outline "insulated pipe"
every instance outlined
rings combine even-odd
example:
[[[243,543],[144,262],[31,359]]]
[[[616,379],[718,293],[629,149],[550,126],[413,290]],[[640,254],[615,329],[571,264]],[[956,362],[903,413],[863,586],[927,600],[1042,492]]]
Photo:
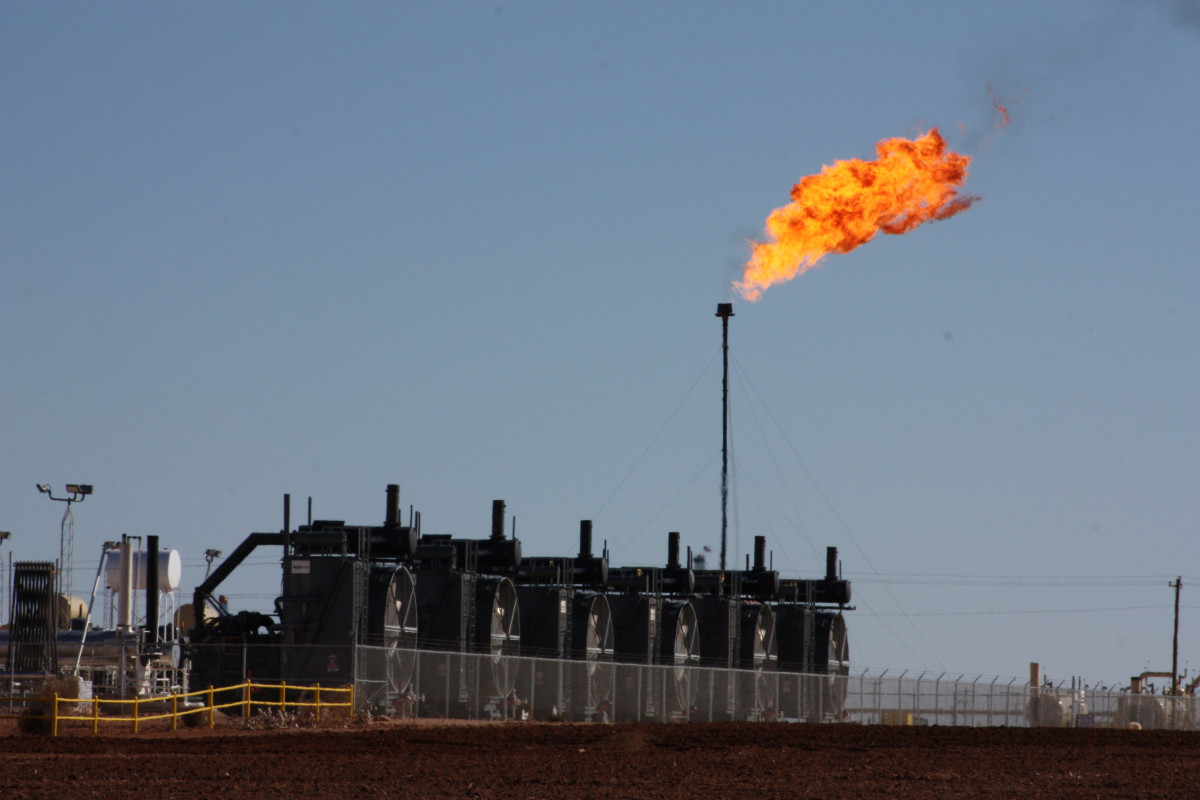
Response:
[[[681,565],[679,560],[680,544],[680,532],[669,532],[668,537],[668,554],[667,569],[679,569]]]
[[[504,529],[505,507],[505,500],[494,500],[492,512],[492,527],[491,538],[494,540],[503,540],[505,537]]]
[[[835,547],[827,547],[827,563],[825,580],[830,581],[834,581],[838,579],[838,571],[837,567],[838,557],[838,549]]]
[[[201,585],[196,587],[193,594],[193,603],[198,624],[204,621],[204,610],[214,591],[251,552],[259,545],[273,545],[286,546],[285,535],[281,533],[252,533],[219,565],[210,574]]]
[[[158,641],[159,591],[159,537],[155,535],[147,535],[146,586],[146,643],[154,646]]]
[[[128,632],[132,627],[132,545],[127,534],[122,534],[120,549],[118,601],[118,627]]]
[[[754,571],[761,571],[765,569],[766,536],[759,535],[754,537]]]

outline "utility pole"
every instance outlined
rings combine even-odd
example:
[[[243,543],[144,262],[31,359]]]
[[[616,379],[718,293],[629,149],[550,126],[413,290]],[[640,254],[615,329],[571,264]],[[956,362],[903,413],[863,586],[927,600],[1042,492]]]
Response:
[[[1172,695],[1179,694],[1178,651],[1179,617],[1181,581],[1181,576],[1177,576],[1176,581],[1172,585],[1175,589],[1174,612],[1174,628],[1172,662]]]
[[[728,318],[734,316],[731,303],[719,303],[716,315],[722,318],[723,379],[722,386],[722,464],[721,487],[721,535],[720,570],[725,572],[727,555],[727,513],[728,491],[728,419],[729,415],[728,404]]]
[[[9,600],[8,595],[4,591],[5,582],[2,578],[7,574],[3,567],[2,559],[0,561],[0,603],[4,603],[6,610]],[[0,545],[11,537],[11,532],[7,531],[0,531]],[[7,624],[12,621],[8,618],[12,611],[9,611],[9,615],[0,616],[0,625]]]

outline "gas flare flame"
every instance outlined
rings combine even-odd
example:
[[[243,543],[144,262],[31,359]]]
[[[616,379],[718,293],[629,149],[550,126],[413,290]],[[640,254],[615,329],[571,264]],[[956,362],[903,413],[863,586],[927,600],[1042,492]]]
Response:
[[[820,173],[805,177],[791,189],[792,202],[770,213],[765,225],[772,241],[755,243],[741,280],[733,283],[741,297],[755,302],[766,288],[803,274],[829,253],[846,253],[871,240],[878,232],[901,235],[928,221],[948,218],[971,206],[977,198],[958,195],[958,190],[966,179],[970,157],[951,152],[936,127],[917,139],[891,138],[876,143],[877,160],[851,159],[823,167]]]

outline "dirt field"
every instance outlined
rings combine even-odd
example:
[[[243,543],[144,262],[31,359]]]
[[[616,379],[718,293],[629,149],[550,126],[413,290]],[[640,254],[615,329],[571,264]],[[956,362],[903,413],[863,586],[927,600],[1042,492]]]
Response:
[[[58,740],[18,733],[12,727],[0,729],[0,796],[6,800],[82,798],[182,798],[208,800],[275,798],[709,798],[958,798],[1200,798],[1200,734],[1141,731],[866,727],[771,724],[592,725],[512,723],[442,724],[389,722],[345,725],[323,730],[240,730],[240,724],[222,729],[94,737],[76,728]]]

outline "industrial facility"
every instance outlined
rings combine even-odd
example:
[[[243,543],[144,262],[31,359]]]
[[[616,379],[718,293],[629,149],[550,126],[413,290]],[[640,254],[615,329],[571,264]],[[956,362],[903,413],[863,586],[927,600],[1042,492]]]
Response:
[[[595,546],[592,520],[579,521],[578,541],[555,553],[526,555],[502,499],[492,503],[490,535],[480,539],[424,532],[415,507],[403,519],[399,484],[387,484],[381,524],[350,524],[340,519],[313,519],[311,497],[305,522],[293,526],[291,496],[284,494],[282,524],[277,531],[249,533],[228,555],[206,549],[207,574],[183,603],[179,551],[161,548],[157,535],[104,542],[89,600],[75,596],[68,578],[73,557],[70,508],[93,492],[90,484],[68,484],[64,498],[38,483],[38,491],[67,504],[58,560],[11,563],[9,620],[0,630],[0,696],[32,698],[50,676],[70,680],[74,698],[154,699],[237,686],[245,687],[243,710],[248,714],[256,690],[303,705],[306,693],[350,686],[354,712],[390,717],[612,721],[849,721],[911,724],[1067,726],[1095,724],[1098,712],[1106,725],[1191,729],[1197,725],[1196,680],[1184,687],[1175,662],[1170,673],[1143,673],[1123,692],[1105,696],[1073,680],[1070,689],[1043,684],[1039,670],[1025,687],[943,680],[943,676],[851,676],[846,612],[854,609],[835,546],[827,548],[823,576],[780,576],[763,536],[756,536],[742,568],[728,558],[728,326],[733,306],[724,302],[717,307],[723,333],[721,524],[720,557],[717,567],[681,548],[680,533],[668,531],[660,564],[611,565],[607,542]],[[233,609],[219,589],[260,549],[278,561],[279,571],[271,610]],[[1153,675],[1172,677],[1171,697],[1143,694],[1141,680]]]
[[[277,533],[252,533],[194,590],[192,609],[203,609],[185,642],[192,689],[236,683],[247,675],[294,684],[364,684],[366,702],[381,713],[581,719],[688,719],[694,712],[706,678],[720,701],[705,712],[719,719],[812,718],[841,712],[837,689],[848,672],[848,645],[842,612],[851,597],[849,583],[838,576],[836,550],[830,548],[826,576],[808,580],[784,580],[766,564],[765,538],[756,537],[753,563],[743,570],[694,570],[691,555],[680,554],[678,533],[668,534],[667,557],[662,565],[612,567],[606,548],[594,553],[591,521],[581,521],[576,554],[524,557],[520,541],[505,534],[505,501],[493,502],[491,536],[477,540],[421,532],[419,511],[402,523],[397,485],[388,485],[383,525],[353,526],[339,520],[310,520],[292,529],[289,498],[285,496],[283,528]],[[282,576],[274,614],[229,611],[219,600],[218,587],[259,547],[280,548]],[[763,677],[781,669],[807,677],[781,698]],[[414,669],[419,655],[441,658],[435,678]],[[632,672],[625,665],[655,668]]]

